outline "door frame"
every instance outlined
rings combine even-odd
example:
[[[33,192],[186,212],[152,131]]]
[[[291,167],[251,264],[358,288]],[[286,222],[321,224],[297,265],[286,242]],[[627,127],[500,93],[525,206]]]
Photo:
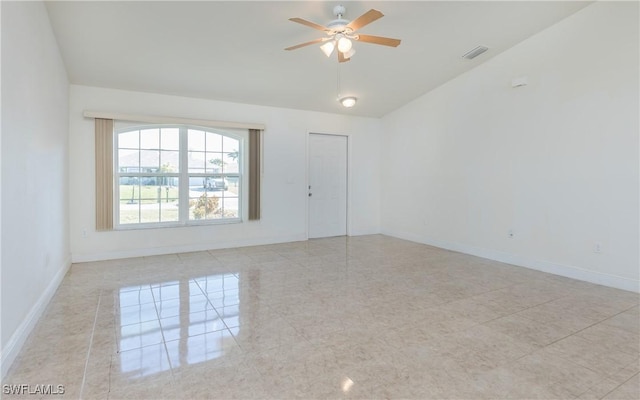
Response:
[[[351,194],[352,170],[351,166],[352,150],[352,135],[345,133],[328,133],[324,132],[308,131],[305,138],[306,144],[305,151],[306,165],[305,169],[306,181],[304,188],[304,195],[306,200],[305,204],[306,222],[305,220],[306,234],[306,239],[309,240],[309,229],[310,225],[309,208],[309,202],[308,197],[310,181],[310,142],[311,135],[315,135],[334,136],[345,137],[347,142],[346,144],[347,148],[346,173],[346,217],[346,236],[351,236]]]

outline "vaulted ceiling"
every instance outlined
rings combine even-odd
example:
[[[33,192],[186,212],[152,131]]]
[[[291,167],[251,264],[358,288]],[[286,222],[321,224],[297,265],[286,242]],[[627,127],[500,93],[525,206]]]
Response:
[[[72,83],[85,85],[186,96],[262,105],[364,116],[381,117],[586,6],[590,2],[568,1],[468,1],[288,1],[284,2],[266,1],[144,1],[136,2],[114,1],[103,2],[83,1],[65,2],[47,1],[47,9]],[[339,3],[347,7],[345,19],[353,19],[374,7],[386,15],[362,29],[361,33],[402,39],[401,45],[396,48],[355,42],[356,53],[349,62],[338,64],[336,57],[328,58],[314,45],[287,52],[284,48],[323,36],[322,32],[288,21],[292,17],[300,17],[323,25],[335,18],[331,11]],[[354,108],[344,110],[336,100],[339,74],[341,95],[355,95],[360,100]],[[464,60],[461,55],[479,45],[489,46],[489,51],[472,60]]]

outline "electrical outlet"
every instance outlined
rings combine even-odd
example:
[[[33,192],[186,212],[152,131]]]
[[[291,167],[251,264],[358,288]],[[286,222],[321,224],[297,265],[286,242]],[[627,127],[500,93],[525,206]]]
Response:
[[[596,253],[601,253],[602,251],[602,244],[599,242],[595,242],[593,246],[593,252]]]
[[[513,239],[515,234],[514,235],[514,231],[511,229],[510,229],[507,234],[508,238]]]

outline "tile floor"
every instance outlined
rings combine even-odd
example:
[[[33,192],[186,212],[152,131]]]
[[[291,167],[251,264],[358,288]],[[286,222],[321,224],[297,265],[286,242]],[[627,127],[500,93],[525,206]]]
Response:
[[[388,237],[377,235],[349,238],[341,237],[275,245],[78,264],[74,264],[5,380],[7,384],[64,384],[64,396],[4,396],[8,398],[84,398],[88,399],[161,398],[269,399],[314,398],[585,399],[640,399],[639,295],[586,283]]]

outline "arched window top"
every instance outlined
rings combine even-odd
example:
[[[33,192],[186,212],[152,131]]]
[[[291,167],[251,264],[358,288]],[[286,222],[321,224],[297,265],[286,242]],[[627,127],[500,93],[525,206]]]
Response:
[[[160,128],[163,129],[176,129],[185,128],[190,130],[210,132],[240,140],[246,139],[246,129],[224,128],[218,128],[195,125],[183,124],[146,124],[128,123],[121,121],[115,121],[114,133],[118,134],[138,130],[151,130]]]

